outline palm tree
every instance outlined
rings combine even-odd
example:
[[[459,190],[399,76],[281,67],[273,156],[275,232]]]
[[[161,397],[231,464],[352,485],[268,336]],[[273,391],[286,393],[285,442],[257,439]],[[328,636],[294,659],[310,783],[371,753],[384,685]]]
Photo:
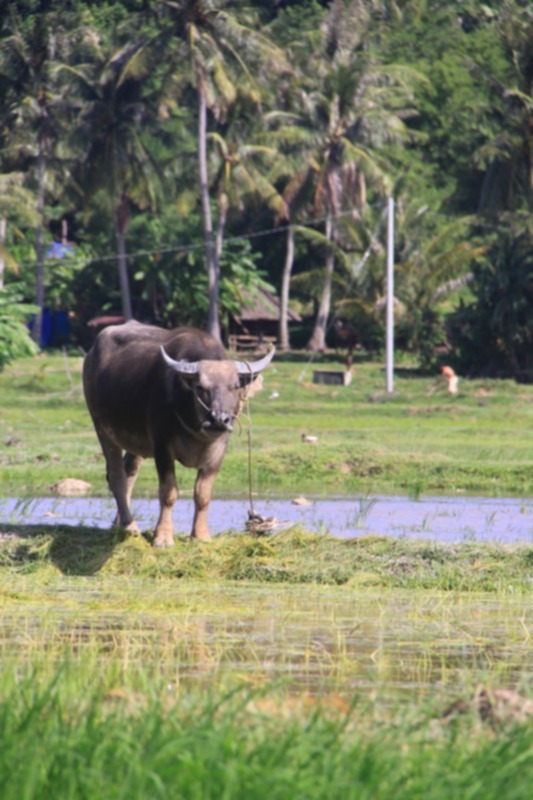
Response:
[[[387,191],[390,183],[377,160],[374,148],[385,142],[408,138],[409,134],[404,121],[408,115],[407,104],[412,95],[411,84],[416,76],[410,69],[393,65],[381,66],[374,64],[368,46],[370,20],[368,4],[355,0],[347,4],[336,0],[331,6],[319,53],[315,54],[314,87],[308,91],[301,90],[293,97],[294,109],[293,124],[306,131],[308,136],[302,138],[301,164],[289,182],[286,193],[293,198],[306,192],[314,217],[323,220],[325,243],[325,262],[314,327],[308,346],[313,352],[325,349],[326,328],[331,305],[331,295],[338,236],[338,220],[344,215],[360,216],[364,210],[369,179],[380,191]],[[291,247],[290,235],[287,244]]]
[[[471,265],[486,252],[486,246],[472,238],[474,220],[466,216],[448,220],[444,217],[437,219],[435,214],[421,213],[417,203],[410,203],[400,197],[397,216],[397,252],[395,293],[401,312],[401,323],[408,347],[418,355],[421,366],[428,369],[434,366],[435,346],[446,345],[442,306],[472,280]]]
[[[175,61],[181,68],[180,80],[193,86],[197,97],[198,129],[198,173],[203,222],[206,264],[208,279],[209,307],[206,330],[220,339],[219,307],[219,267],[212,215],[208,163],[208,147],[209,111],[214,120],[221,120],[243,91],[259,105],[260,94],[249,65],[263,61],[273,75],[285,66],[285,58],[281,51],[255,28],[241,20],[232,3],[227,0],[162,0],[160,7],[167,24],[162,34],[153,41],[159,47],[161,36],[171,43]]]
[[[222,254],[224,235],[228,211],[232,209],[243,211],[245,204],[257,202],[277,216],[286,214],[286,204],[269,178],[269,173],[273,165],[279,158],[279,153],[275,147],[248,141],[240,119],[226,126],[226,134],[212,132],[207,136],[214,146],[211,157],[213,179],[212,183],[217,203],[217,225],[215,241],[215,251],[218,262]]]
[[[515,82],[513,86],[505,86],[492,78],[493,85],[501,96],[504,110],[502,130],[497,138],[478,150],[476,155],[479,164],[487,168],[481,194],[479,213],[494,213],[524,209],[531,211],[533,207],[533,60],[532,56],[533,28],[533,18],[529,9],[508,0],[503,5],[498,24],[500,34],[514,71]]]
[[[8,222],[12,227],[15,235],[22,237],[22,232],[18,226],[20,224],[27,226],[35,227],[39,224],[40,219],[36,211],[35,197],[33,193],[24,186],[24,173],[14,172],[12,173],[0,174],[0,290],[4,284],[4,273],[6,265],[16,268],[16,264],[10,253],[6,249],[7,228]]]
[[[59,159],[58,143],[64,128],[66,107],[64,89],[59,80],[56,66],[69,50],[68,22],[71,17],[53,12],[36,14],[23,21],[12,6],[5,22],[6,35],[0,46],[0,75],[5,85],[4,106],[1,123],[10,161],[30,171],[35,187],[37,223],[35,229],[36,273],[36,304],[38,308],[33,328],[33,339],[40,344],[42,319],[45,298],[44,279],[44,212],[46,196],[50,192],[55,175],[50,166]]]
[[[128,273],[126,238],[133,203],[139,208],[154,207],[160,184],[160,176],[146,142],[147,129],[154,118],[142,93],[142,74],[132,69],[133,59],[141,46],[134,42],[126,47],[106,50],[96,45],[91,62],[72,69],[73,87],[83,98],[77,123],[73,133],[73,140],[81,155],[77,170],[76,179],[87,201],[97,195],[106,206],[113,221],[117,252],[117,260],[123,316],[131,320],[133,313]]]

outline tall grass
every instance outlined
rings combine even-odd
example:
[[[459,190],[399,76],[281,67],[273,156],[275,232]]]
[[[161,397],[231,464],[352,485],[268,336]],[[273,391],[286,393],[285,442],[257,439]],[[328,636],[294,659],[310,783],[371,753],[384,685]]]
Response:
[[[37,665],[28,675],[3,674],[0,687],[0,783],[3,800],[90,800],[166,798],[190,800],[262,800],[347,800],[412,800],[416,799],[529,800],[533,778],[533,727],[515,723],[484,722],[475,710],[449,716],[429,705],[415,713],[389,709],[387,720],[356,702],[342,706],[332,697],[320,703],[307,699],[292,700],[274,692],[242,690],[223,693],[186,693],[177,697],[161,696],[157,687],[138,692],[102,681],[99,685],[86,670],[76,672],[66,662],[54,677],[42,673]]]

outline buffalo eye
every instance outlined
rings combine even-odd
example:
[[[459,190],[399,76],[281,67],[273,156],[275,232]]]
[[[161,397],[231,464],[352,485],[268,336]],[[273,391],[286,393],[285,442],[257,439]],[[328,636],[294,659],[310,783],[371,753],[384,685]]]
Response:
[[[200,386],[198,386],[196,390],[197,395],[201,401],[206,402],[209,398],[209,391],[206,389]]]

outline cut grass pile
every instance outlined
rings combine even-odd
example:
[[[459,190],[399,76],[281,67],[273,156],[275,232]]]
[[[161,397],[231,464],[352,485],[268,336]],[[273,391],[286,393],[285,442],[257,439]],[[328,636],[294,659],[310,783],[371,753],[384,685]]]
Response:
[[[153,548],[146,538],[139,536],[124,537],[118,532],[69,527],[45,528],[3,525],[4,537],[0,544],[0,568],[17,573],[33,574],[49,570],[69,575],[117,575],[164,579],[244,580],[271,583],[303,583],[443,590],[527,592],[533,590],[533,548],[529,545],[509,545],[469,542],[454,545],[370,535],[347,539],[338,539],[327,534],[314,534],[296,526],[272,536],[256,536],[248,534],[223,534],[206,544],[191,541],[188,537],[176,537],[174,548],[162,551]]]

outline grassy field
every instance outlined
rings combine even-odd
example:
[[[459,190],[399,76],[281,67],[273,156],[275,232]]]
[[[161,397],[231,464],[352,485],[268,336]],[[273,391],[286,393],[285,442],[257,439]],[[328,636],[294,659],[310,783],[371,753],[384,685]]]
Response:
[[[452,397],[431,378],[418,376],[406,367],[397,369],[394,396],[385,395],[383,368],[375,363],[357,363],[351,386],[339,387],[313,384],[313,363],[277,360],[265,374],[265,388],[251,402],[252,479],[255,491],[265,494],[311,493],[320,495],[341,494],[397,493],[414,496],[437,493],[467,493],[494,496],[530,496],[533,492],[533,388],[508,381],[460,380],[458,396]],[[19,361],[0,375],[0,482],[2,496],[42,496],[50,494],[50,486],[63,477],[75,477],[90,482],[94,496],[107,494],[102,456],[83,399],[80,382],[81,358],[47,354],[36,359]],[[248,481],[248,424],[243,416],[241,434],[235,433],[216,485],[216,494],[234,493],[245,494]],[[156,496],[154,467],[148,462],[141,471],[136,492],[146,496]],[[195,476],[190,470],[177,470],[181,488],[190,490]],[[302,433],[318,437],[314,445],[301,441]],[[331,361],[326,367],[340,366]]]
[[[0,645],[0,784],[3,798],[214,798],[287,798],[367,798],[373,800],[529,798],[533,771],[533,744],[530,628],[531,602],[525,595],[502,590],[495,594],[326,586],[277,585],[198,579],[159,579],[130,575],[66,576],[43,565],[29,574],[2,570]]]
[[[79,526],[42,526],[29,519],[27,524],[0,523],[0,790],[2,798],[106,798],[222,798],[410,800],[527,800],[533,783],[532,547],[466,541],[456,545],[373,536],[344,540],[294,527],[270,537],[225,533],[206,545],[179,536],[172,551],[155,551],[144,537]],[[431,493],[531,496],[533,485],[533,387],[494,381],[460,381],[460,395],[452,398],[431,379],[399,368],[393,398],[385,396],[383,369],[372,362],[356,364],[350,387],[314,385],[312,363],[279,360],[266,374],[264,391],[252,401],[251,438],[254,488],[258,496],[307,494],[360,496],[393,492],[414,497]],[[90,481],[93,496],[106,496],[104,465],[80,389],[81,358],[48,355],[17,363],[0,375],[0,493],[5,497],[48,496],[57,480],[72,477]],[[247,494],[247,422],[235,435],[214,494]],[[155,469],[147,462],[138,483],[140,495],[156,496]],[[194,475],[180,469],[179,482],[189,492]],[[301,442],[302,432],[318,437],[315,444]]]

